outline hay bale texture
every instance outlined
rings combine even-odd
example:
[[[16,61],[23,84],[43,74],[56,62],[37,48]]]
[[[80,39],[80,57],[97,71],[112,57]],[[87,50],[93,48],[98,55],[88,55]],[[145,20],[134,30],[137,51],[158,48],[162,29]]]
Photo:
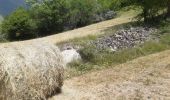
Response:
[[[63,83],[64,65],[61,54],[58,48],[54,45],[49,44],[45,43],[37,44],[39,43],[21,44],[17,43],[19,44],[15,44],[1,45],[0,48],[0,100],[45,100],[51,95],[57,91],[61,88]]]

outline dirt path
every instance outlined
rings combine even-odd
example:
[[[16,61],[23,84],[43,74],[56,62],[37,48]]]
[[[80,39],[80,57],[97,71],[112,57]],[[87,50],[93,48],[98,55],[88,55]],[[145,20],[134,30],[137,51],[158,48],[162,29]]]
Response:
[[[170,51],[165,51],[163,52],[139,58],[121,65],[114,67],[114,68],[90,73],[77,77],[67,80],[64,82],[63,91],[62,93],[56,96],[49,100],[170,100],[170,55],[169,57]]]

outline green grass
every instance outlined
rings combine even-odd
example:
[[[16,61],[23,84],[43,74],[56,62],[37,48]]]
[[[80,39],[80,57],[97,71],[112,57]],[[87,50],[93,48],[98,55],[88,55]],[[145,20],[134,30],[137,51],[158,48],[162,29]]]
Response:
[[[162,22],[159,27],[160,31],[162,32],[159,33],[163,34],[166,33],[170,33],[170,21],[164,21],[166,22]]]
[[[98,37],[96,36],[90,36],[85,38],[77,39],[70,41],[74,44],[79,45],[83,47],[80,51],[80,53],[82,57],[83,60],[78,62],[74,62],[70,64],[71,74],[72,74],[71,76],[79,75],[90,71],[102,69],[110,67],[113,67],[119,64],[121,64],[134,59],[140,57],[155,53],[160,52],[165,50],[170,49],[170,31],[163,32],[163,30],[169,30],[169,24],[167,24],[164,26],[159,27],[159,32],[154,34],[160,37],[159,41],[152,40],[152,41],[145,42],[144,44],[139,45],[134,48],[125,49],[114,53],[107,50],[105,50],[101,51],[97,49],[92,45],[88,44],[88,41],[94,40]],[[110,34],[109,31],[106,31],[106,32]],[[115,29],[109,29],[111,31]]]
[[[165,44],[162,42],[158,42],[151,41],[144,43],[144,44],[134,48],[126,49],[119,51],[115,53],[106,51],[97,51],[96,48],[90,46],[81,50],[80,53],[83,59],[83,61],[79,62],[72,62],[74,63],[70,64],[70,67],[74,69],[80,73],[84,73],[91,70],[101,69],[109,67],[113,67],[115,65],[121,64],[136,58],[139,57],[144,56],[158,52],[169,49],[170,47],[170,45],[169,44]],[[170,36],[169,37],[170,39]]]

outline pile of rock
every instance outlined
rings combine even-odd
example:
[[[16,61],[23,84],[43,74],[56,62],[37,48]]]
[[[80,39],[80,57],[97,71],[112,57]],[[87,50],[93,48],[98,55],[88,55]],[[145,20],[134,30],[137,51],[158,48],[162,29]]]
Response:
[[[87,45],[92,45],[96,47],[96,49],[100,51],[105,50],[111,50],[109,51],[114,52],[122,49],[135,47],[136,45],[141,44],[145,42],[153,39],[155,37],[150,33],[153,33],[157,31],[155,28],[143,27],[137,27],[133,28],[123,29],[117,32],[112,34],[113,35],[108,35],[102,36],[96,39],[97,40],[92,40],[87,42]],[[72,62],[75,61],[81,60],[81,56],[78,51],[83,48],[82,46],[73,44],[74,43],[66,43],[59,46],[62,52],[63,57],[65,61],[67,64]]]
[[[145,42],[146,41],[151,39],[151,33],[156,32],[156,29],[152,28],[144,27],[137,27],[135,28],[130,28],[126,30],[124,29],[114,34],[109,36],[105,36],[101,37],[94,41],[91,41],[92,45],[96,45],[94,46],[98,47],[96,48],[101,50],[105,49],[109,49],[113,51],[116,51],[121,49],[134,47],[138,44],[141,44]]]

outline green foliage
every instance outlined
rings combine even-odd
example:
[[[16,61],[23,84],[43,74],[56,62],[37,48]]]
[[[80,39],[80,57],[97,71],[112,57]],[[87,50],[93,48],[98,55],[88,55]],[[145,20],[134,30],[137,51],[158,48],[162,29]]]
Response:
[[[157,20],[155,19],[162,14],[166,13],[165,12],[167,13],[168,5],[167,5],[169,1],[170,0],[123,0],[118,3],[122,6],[122,7],[132,5],[142,9],[142,13],[139,14],[138,18],[140,19],[144,18],[145,23],[146,22],[153,21]],[[166,16],[162,16],[160,17],[164,17]]]
[[[9,16],[4,19],[2,23],[2,33],[7,35],[6,36],[6,37],[11,40],[27,39],[34,37],[35,37],[35,35],[34,31],[36,27],[33,20],[31,18],[28,12],[22,8],[20,8],[18,9]]]
[[[29,8],[26,10],[22,9],[18,9],[13,13],[10,16],[6,17],[3,23],[2,28],[3,33],[7,33],[7,37],[12,40],[19,40],[32,38],[36,36],[44,36],[52,34],[57,32],[61,32],[65,30],[68,30],[87,25],[96,22],[96,20],[101,19],[98,15],[102,15],[113,8],[112,5],[115,1],[116,0],[24,0],[26,1]]]
[[[83,73],[90,70],[97,69],[101,69],[105,67],[109,67],[115,65],[127,62],[128,61],[136,58],[139,57],[147,55],[158,52],[168,49],[169,49],[170,45],[170,35],[165,42],[161,42],[163,41],[157,42],[151,41],[147,42],[140,46],[133,48],[126,49],[113,53],[114,52],[102,51],[102,52],[97,50],[97,49],[92,46],[90,46],[81,50],[80,53],[82,56],[83,62],[74,62],[70,64],[71,68],[73,68],[77,70],[78,72]]]
[[[99,6],[100,7],[100,12],[104,12],[109,10],[112,10],[116,8],[114,7],[115,6],[114,4],[115,4],[115,0],[98,0],[98,3],[100,6]],[[117,1],[117,0],[116,1]],[[113,6],[114,5],[114,6]]]
[[[141,49],[142,49],[142,51],[145,55],[153,53],[162,51],[168,49],[170,45],[165,43],[162,43],[162,41],[158,42],[152,41],[148,41],[150,42],[147,42],[143,45]]]
[[[70,15],[71,19],[70,21],[75,23],[77,27],[85,26],[86,25],[92,23],[93,19],[92,21],[94,15],[100,10],[98,9],[100,9],[98,4],[96,0],[71,0],[70,3]]]
[[[170,33],[166,33],[162,36],[161,37],[161,41],[163,44],[167,44],[170,45]]]
[[[77,39],[74,41],[70,41],[74,44],[79,45],[84,48],[79,51],[81,55],[83,60],[79,62],[74,62],[70,64],[70,68],[75,70],[78,74],[81,74],[86,72],[92,70],[102,69],[106,67],[110,67],[119,64],[124,63],[130,60],[134,59],[138,57],[144,56],[162,51],[167,50],[170,48],[170,34],[168,33],[163,33],[160,31],[158,33],[153,33],[160,37],[159,40],[152,40],[148,41],[143,44],[139,45],[134,48],[130,48],[121,50],[116,52],[111,52],[108,50],[98,50],[95,46],[88,43],[88,41],[94,40],[98,38],[97,37],[93,38],[85,38]],[[163,28],[166,29],[169,29],[169,24],[165,24]],[[161,26],[160,30],[163,29],[162,28]]]
[[[82,49],[80,50],[80,54],[82,58],[85,62],[91,62],[95,63],[96,61],[96,55],[94,54],[98,53],[97,49],[93,46],[91,44],[90,46],[86,46]]]
[[[58,32],[60,32],[64,30],[65,26],[73,26],[70,28],[74,28],[84,26],[89,24],[93,22],[93,16],[100,10],[98,2],[95,0],[42,0],[41,2],[36,0],[30,0],[26,3],[30,4],[31,8],[30,10],[33,18],[36,22],[38,27],[38,32],[40,36],[45,35],[49,35],[49,33]]]
[[[163,34],[166,33],[170,33],[170,21],[164,21],[161,23],[160,23],[159,27],[160,25],[159,29],[161,32],[159,33]]]
[[[69,9],[68,7],[67,0],[44,0],[41,2],[40,2],[36,0],[32,0],[31,5],[31,9],[30,9],[33,20],[34,18],[37,24],[38,30],[39,35],[38,33],[38,35],[42,36],[45,35],[49,35],[49,33],[55,32],[59,32],[63,31],[63,29],[64,25],[68,18]]]

